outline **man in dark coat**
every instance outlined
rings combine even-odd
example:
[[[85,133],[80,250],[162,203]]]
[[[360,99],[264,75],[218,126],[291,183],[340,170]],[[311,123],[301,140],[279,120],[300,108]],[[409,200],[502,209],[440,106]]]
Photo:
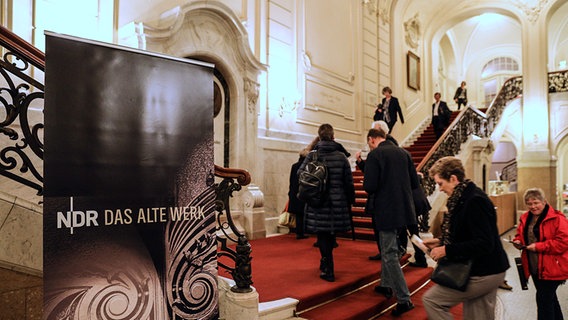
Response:
[[[372,225],[374,233],[375,240],[377,244],[378,249],[378,253],[375,255],[369,256],[369,260],[381,260],[381,253],[379,237],[379,232],[377,229],[376,220],[372,214]],[[374,121],[371,128],[381,129],[385,132],[389,132],[389,127],[385,121],[380,120],[378,121]],[[365,161],[361,157],[361,152],[356,152],[356,165],[363,173],[365,170]],[[398,146],[397,140],[391,135],[387,133],[385,138]],[[406,232],[403,234],[406,235]]]
[[[381,129],[370,129],[367,138],[371,151],[366,159],[364,175],[364,189],[369,195],[367,203],[367,211],[375,215],[381,247],[381,259],[382,263],[381,274],[381,285],[375,287],[375,291],[389,297],[395,292],[397,297],[397,305],[393,311],[393,315],[397,316],[414,308],[410,298],[410,293],[399,263],[399,249],[397,235],[398,230],[417,223],[413,199],[412,190],[419,186],[416,171],[410,154],[405,150],[386,140],[386,133]]]
[[[350,211],[355,199],[355,193],[350,163],[347,159],[342,145],[334,141],[334,131],[332,126],[328,124],[323,124],[319,127],[318,134],[320,140],[314,149],[307,156],[298,171],[298,175],[305,170],[306,164],[311,161],[317,152],[318,160],[324,162],[327,168],[328,176],[328,193],[323,204],[317,207],[306,205],[305,216],[305,231],[317,234],[317,241],[321,256],[320,264],[321,278],[331,282],[335,281],[333,258],[332,252],[336,241],[336,233],[351,230],[351,220]]]
[[[448,125],[449,123],[451,112],[448,107],[446,101],[440,101],[441,95],[438,91],[434,95],[435,101],[432,107],[432,120],[431,122],[433,126],[436,137],[436,139],[439,139]]]

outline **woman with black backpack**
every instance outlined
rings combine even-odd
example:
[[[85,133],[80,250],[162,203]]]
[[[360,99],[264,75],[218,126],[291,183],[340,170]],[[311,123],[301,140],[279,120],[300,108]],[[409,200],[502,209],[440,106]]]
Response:
[[[320,265],[320,278],[331,282],[335,281],[334,265],[332,253],[336,239],[336,233],[349,231],[351,227],[350,209],[355,199],[355,194],[351,169],[342,145],[334,141],[334,130],[330,124],[322,124],[318,130],[319,141],[314,150],[310,152],[298,170],[299,182],[300,186],[298,195],[300,199],[306,201],[305,220],[305,231],[316,234],[321,256]],[[317,197],[310,196],[306,198],[302,190],[303,177],[311,166],[316,166],[312,161],[322,162],[326,172],[326,177],[321,195]]]

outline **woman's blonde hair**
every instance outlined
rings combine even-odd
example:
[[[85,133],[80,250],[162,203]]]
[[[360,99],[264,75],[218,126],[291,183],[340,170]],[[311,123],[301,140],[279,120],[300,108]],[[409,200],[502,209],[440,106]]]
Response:
[[[524,199],[525,203],[530,199],[537,199],[543,202],[546,202],[545,194],[543,190],[540,188],[535,188],[530,188],[525,191],[524,195]]]
[[[313,150],[320,140],[319,136],[316,136],[304,149],[300,150],[300,156],[305,157],[307,156],[309,152]]]

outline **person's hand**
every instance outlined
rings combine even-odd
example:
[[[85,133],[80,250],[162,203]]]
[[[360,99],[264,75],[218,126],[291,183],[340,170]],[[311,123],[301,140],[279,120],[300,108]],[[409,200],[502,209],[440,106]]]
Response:
[[[357,162],[361,162],[362,160],[361,155],[361,151],[357,151],[355,154],[355,158]]]
[[[459,100],[457,98],[453,100],[456,102]]]
[[[428,239],[423,239],[423,243],[430,249],[432,249],[436,247],[440,246],[441,242],[441,240],[437,238],[432,238]]]
[[[523,249],[525,249],[525,245],[524,247],[519,240],[515,240],[511,242],[514,246],[516,248],[520,250]]]
[[[536,245],[537,244],[533,243],[531,244],[527,246],[526,245],[526,250],[534,252],[538,252],[536,250]]]
[[[439,246],[441,247],[436,247],[431,250],[430,255],[433,260],[437,261],[442,258],[446,256],[446,253],[445,246]]]

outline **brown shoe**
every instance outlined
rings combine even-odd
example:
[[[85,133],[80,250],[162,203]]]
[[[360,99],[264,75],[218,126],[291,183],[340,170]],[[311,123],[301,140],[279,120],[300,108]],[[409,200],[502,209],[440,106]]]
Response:
[[[499,288],[507,290],[511,290],[514,288],[508,284],[506,280],[504,280],[499,286]]]

